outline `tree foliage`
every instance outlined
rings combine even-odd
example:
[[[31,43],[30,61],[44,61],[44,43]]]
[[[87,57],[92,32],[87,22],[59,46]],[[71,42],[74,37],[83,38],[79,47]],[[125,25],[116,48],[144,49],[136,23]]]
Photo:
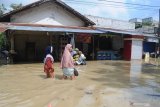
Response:
[[[14,10],[16,10],[22,7],[23,6],[22,3],[18,4],[13,3],[9,6]]]
[[[7,9],[5,8],[4,4],[0,4],[0,16],[4,14]]]
[[[4,48],[5,44],[5,37],[4,33],[0,33],[0,49]]]

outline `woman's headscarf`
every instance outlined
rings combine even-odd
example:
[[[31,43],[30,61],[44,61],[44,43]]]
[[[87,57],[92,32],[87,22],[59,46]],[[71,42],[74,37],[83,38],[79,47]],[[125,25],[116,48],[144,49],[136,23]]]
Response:
[[[71,44],[67,44],[65,47],[65,49],[62,56],[61,63],[61,68],[74,68],[74,65],[73,58],[72,58],[70,50],[72,49],[72,45]]]

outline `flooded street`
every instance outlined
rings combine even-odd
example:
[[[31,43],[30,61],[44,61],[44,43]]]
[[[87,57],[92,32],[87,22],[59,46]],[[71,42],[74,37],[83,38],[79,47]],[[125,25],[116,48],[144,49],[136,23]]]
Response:
[[[79,71],[80,75],[76,79],[72,81],[68,79],[69,80],[61,80],[62,72],[59,67],[60,63],[55,63],[55,79],[46,79],[46,75],[43,71],[43,63],[33,64],[24,64],[6,65],[0,67],[0,107],[61,107],[160,107],[160,67],[155,66],[151,64],[145,64],[140,61],[134,61],[130,62],[126,61],[93,61],[91,62],[87,62],[87,66],[77,66],[77,70]]]

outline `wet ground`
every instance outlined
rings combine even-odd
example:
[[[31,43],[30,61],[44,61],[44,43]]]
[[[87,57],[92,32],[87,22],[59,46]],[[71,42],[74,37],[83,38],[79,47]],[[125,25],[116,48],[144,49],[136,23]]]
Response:
[[[87,66],[76,66],[80,74],[76,79],[72,81],[68,79],[69,80],[61,80],[62,71],[59,67],[59,63],[55,63],[55,72],[56,74],[55,79],[46,79],[45,75],[43,71],[43,64],[20,64],[1,66],[0,69],[0,107],[160,107],[160,67],[150,64],[146,64],[140,61],[134,61],[130,62],[126,61],[95,61],[91,62],[87,62]]]

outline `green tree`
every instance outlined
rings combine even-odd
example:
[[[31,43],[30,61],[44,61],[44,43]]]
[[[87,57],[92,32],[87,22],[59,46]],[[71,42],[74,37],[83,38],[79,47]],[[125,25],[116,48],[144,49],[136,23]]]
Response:
[[[22,3],[18,4],[15,4],[13,3],[9,6],[14,10],[16,10],[22,7],[23,7]]]
[[[4,48],[5,44],[5,37],[4,33],[0,33],[0,49]]]
[[[7,9],[5,8],[4,4],[0,4],[0,16],[4,14]]]

